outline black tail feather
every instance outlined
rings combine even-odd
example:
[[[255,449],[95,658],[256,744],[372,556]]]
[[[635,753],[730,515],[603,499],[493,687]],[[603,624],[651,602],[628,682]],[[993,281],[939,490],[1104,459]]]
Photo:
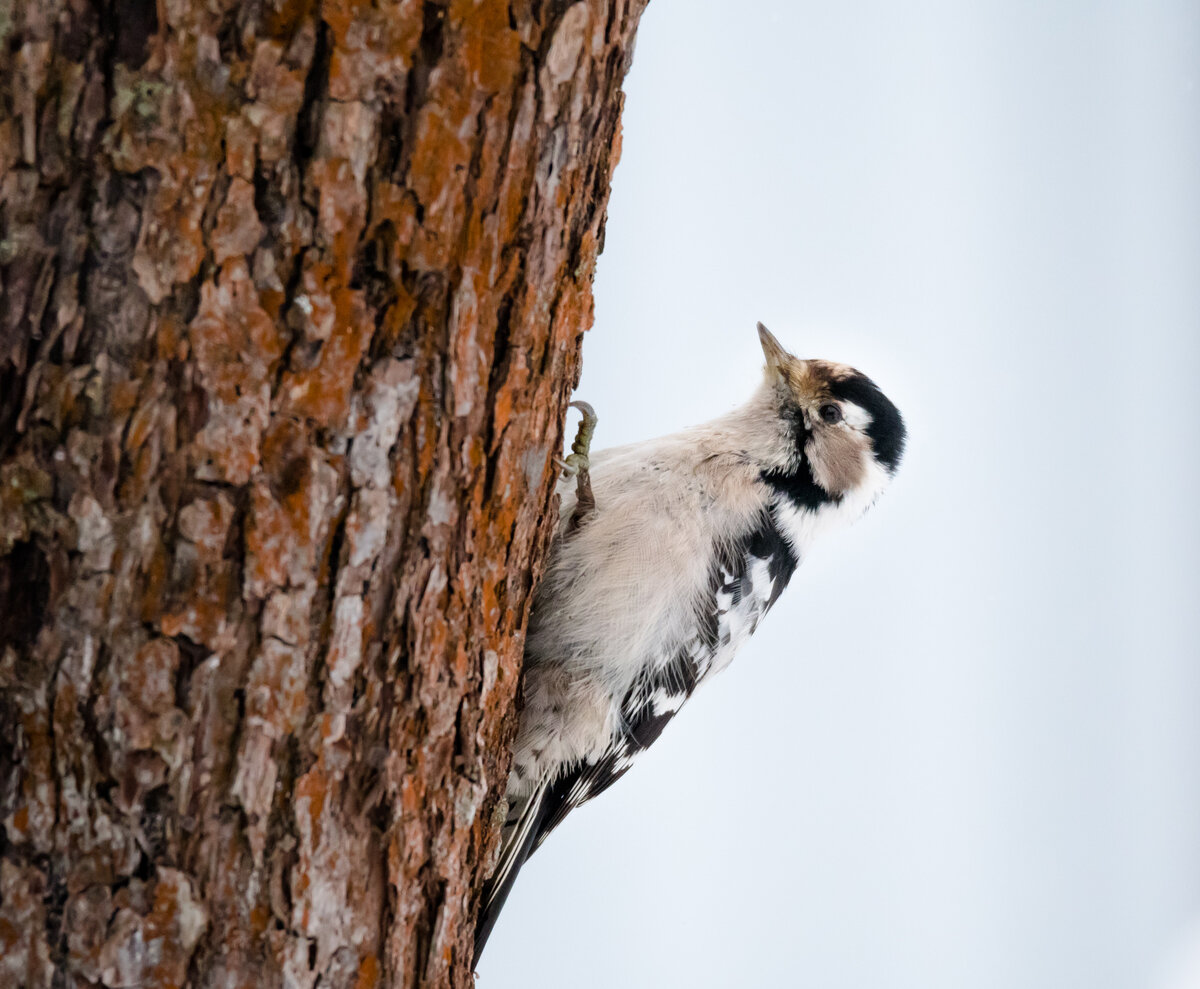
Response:
[[[599,792],[622,774],[628,766],[614,772],[612,756],[599,762],[581,765],[552,780],[543,780],[524,801],[511,808],[504,827],[504,843],[496,869],[484,888],[476,926],[474,964],[478,960],[522,866],[549,834],[571,810]]]
[[[484,888],[476,924],[473,965],[477,965],[484,948],[521,868],[537,846],[542,835],[546,817],[552,806],[545,800],[546,790],[544,784],[530,795],[515,820],[510,819],[505,828],[506,845],[502,850],[496,869]]]

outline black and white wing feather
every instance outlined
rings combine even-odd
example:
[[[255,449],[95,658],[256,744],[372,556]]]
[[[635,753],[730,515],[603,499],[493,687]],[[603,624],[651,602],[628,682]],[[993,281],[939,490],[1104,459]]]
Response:
[[[709,585],[696,610],[695,632],[673,657],[645,667],[650,671],[630,689],[622,703],[620,724],[608,747],[598,758],[572,766],[556,776],[540,781],[527,796],[510,808],[504,827],[500,860],[485,889],[477,927],[475,951],[477,959],[522,865],[571,811],[606,790],[628,770],[640,754],[658,739],[667,723],[677,713],[703,678],[724,668],[778,598],[799,562],[771,512],[747,535],[721,550],[711,568]]]

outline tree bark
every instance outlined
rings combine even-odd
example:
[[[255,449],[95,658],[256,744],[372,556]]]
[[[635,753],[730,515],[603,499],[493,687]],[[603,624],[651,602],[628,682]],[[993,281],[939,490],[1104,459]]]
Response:
[[[554,522],[554,461],[592,307],[591,282],[619,140],[620,89],[644,0],[449,0],[8,0],[0,4],[0,955],[0,986],[470,986],[474,900],[493,852],[529,601]]]

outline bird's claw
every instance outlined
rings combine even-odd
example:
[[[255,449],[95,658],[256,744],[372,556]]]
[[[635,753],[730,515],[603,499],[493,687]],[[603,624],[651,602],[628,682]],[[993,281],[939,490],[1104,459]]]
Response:
[[[566,459],[566,463],[571,470],[575,474],[588,469],[590,465],[589,460],[590,446],[598,420],[598,416],[591,405],[583,401],[577,400],[570,403],[570,407],[578,409],[582,415],[575,439],[572,445],[572,451]]]
[[[572,452],[564,459],[557,461],[564,475],[576,479],[576,505],[570,521],[570,528],[574,530],[595,507],[590,480],[590,445],[599,419],[590,403],[576,400],[570,403],[570,407],[577,408],[582,414],[575,438],[571,448]]]

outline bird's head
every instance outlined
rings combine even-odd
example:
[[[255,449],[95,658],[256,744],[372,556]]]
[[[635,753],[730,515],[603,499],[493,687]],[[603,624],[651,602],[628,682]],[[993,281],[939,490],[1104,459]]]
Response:
[[[885,488],[898,467],[904,449],[906,430],[898,409],[867,376],[847,365],[821,360],[802,360],[789,354],[761,322],[757,327],[766,360],[764,394],[785,426],[780,463],[765,471],[762,478],[790,496],[797,506],[816,510],[825,505],[844,505],[847,509],[865,510]]]

